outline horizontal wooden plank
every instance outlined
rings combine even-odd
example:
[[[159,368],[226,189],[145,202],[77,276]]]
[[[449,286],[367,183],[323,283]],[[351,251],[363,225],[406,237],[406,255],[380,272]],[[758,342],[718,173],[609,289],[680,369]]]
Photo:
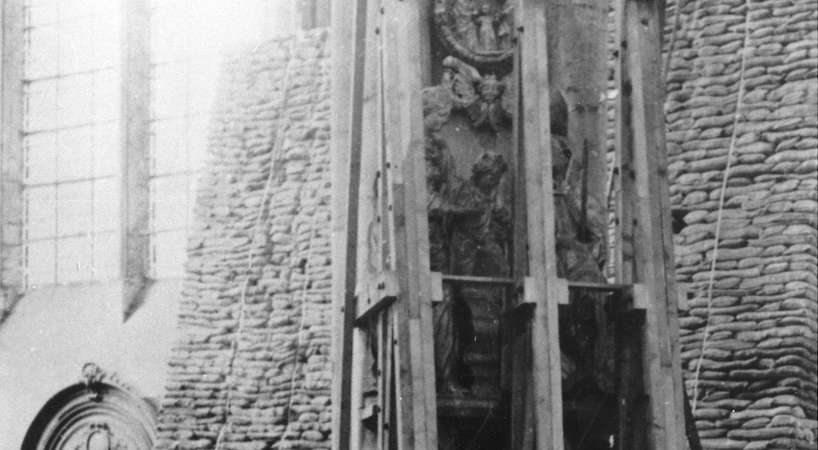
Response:
[[[485,284],[506,285],[510,285],[514,284],[514,280],[510,278],[496,277],[468,276],[443,274],[442,281],[466,284]]]
[[[626,293],[632,289],[632,285],[626,284],[613,284],[577,281],[569,281],[567,282],[569,290],[588,290],[600,292],[607,292],[618,293],[616,292]]]
[[[397,297],[396,295],[385,295],[382,297],[377,299],[366,306],[366,308],[359,312],[355,320],[355,326],[361,327],[366,326],[370,318],[374,317],[378,313],[389,307],[396,301]]]

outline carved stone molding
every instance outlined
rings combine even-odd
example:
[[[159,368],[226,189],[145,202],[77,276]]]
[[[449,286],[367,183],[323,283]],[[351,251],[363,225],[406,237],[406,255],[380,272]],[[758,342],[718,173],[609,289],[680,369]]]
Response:
[[[504,0],[435,0],[433,13],[434,21],[440,40],[447,49],[456,56],[476,65],[504,63],[510,60],[513,48],[513,18],[511,2]]]
[[[45,404],[29,428],[23,443],[23,449],[42,450],[150,450],[153,445],[155,430],[155,409],[115,374],[102,369],[94,363],[85,363],[81,371],[81,381],[59,392]]]

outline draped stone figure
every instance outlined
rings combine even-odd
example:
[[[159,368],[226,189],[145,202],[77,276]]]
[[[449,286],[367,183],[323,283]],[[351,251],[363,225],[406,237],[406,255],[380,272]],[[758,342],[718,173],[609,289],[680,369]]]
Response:
[[[588,221],[589,212],[583,209],[587,202],[582,197],[583,189],[572,185],[583,177],[570,176],[576,156],[564,136],[552,134],[552,161],[555,190],[554,206],[558,276],[569,280],[602,283],[606,282],[602,269],[604,260],[604,250],[603,239]],[[614,342],[611,327],[604,305],[593,293],[580,292],[566,312],[567,319],[563,321],[563,363],[570,366],[564,369],[564,389],[567,393],[575,386],[586,385],[603,392],[614,392]]]
[[[425,149],[427,193],[427,205],[429,229],[430,261],[430,270],[441,272],[448,271],[449,236],[447,212],[449,208],[448,200],[450,196],[450,189],[454,174],[454,161],[446,142],[435,134],[426,138]]]
[[[475,18],[478,28],[478,42],[480,51],[496,51],[498,48],[498,43],[497,34],[495,28],[495,15],[490,5],[486,4],[483,4]]]
[[[452,197],[452,274],[494,277],[509,276],[507,252],[511,231],[510,214],[499,192],[500,182],[507,170],[507,164],[503,156],[486,150],[472,166],[472,174],[469,181],[458,185]]]
[[[492,152],[484,152],[473,165],[471,178],[465,181],[455,175],[453,160],[445,141],[433,134],[427,137],[425,149],[431,270],[460,275],[495,276],[507,276],[509,271],[507,250],[510,233],[510,213],[499,199],[498,190],[501,179],[507,170],[507,164],[502,156]],[[456,287],[445,282],[443,301],[434,307],[436,374],[440,391],[449,394],[463,394],[467,390],[470,374],[462,360],[465,346],[472,340],[473,328],[471,313]]]
[[[454,161],[445,141],[433,134],[427,137],[425,148],[427,192],[427,205],[429,229],[430,267],[431,271],[450,272],[451,260],[451,217],[452,205],[450,201],[453,185],[458,184],[454,171]],[[471,319],[468,307],[455,293],[452,285],[444,284],[444,299],[433,308],[436,378],[439,392],[451,394],[462,394],[467,391],[462,374],[464,366],[462,360],[464,344],[472,333]]]

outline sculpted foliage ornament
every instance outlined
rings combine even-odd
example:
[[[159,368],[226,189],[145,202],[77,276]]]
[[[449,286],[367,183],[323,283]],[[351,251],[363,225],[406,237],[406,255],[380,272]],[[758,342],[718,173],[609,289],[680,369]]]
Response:
[[[453,109],[465,112],[476,129],[486,128],[496,132],[511,120],[512,102],[511,76],[506,76],[499,80],[494,74],[481,75],[477,69],[457,58],[450,56],[443,60],[444,71],[439,85],[423,89],[424,119],[427,127],[434,131],[439,130],[448,119]]]
[[[474,64],[496,64],[510,60],[513,48],[512,35],[513,26],[512,19],[512,8],[506,0],[435,0],[434,11],[434,20],[441,41],[451,53]]]

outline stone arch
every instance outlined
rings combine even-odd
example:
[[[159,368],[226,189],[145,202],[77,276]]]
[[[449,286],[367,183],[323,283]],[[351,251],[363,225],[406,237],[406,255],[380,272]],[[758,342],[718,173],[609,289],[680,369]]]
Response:
[[[115,377],[109,376],[92,364],[86,364],[83,368],[83,381],[72,385],[60,391],[45,403],[30,426],[23,441],[22,450],[150,450],[155,440],[156,420],[156,407],[135,393],[133,389],[119,382]]]

